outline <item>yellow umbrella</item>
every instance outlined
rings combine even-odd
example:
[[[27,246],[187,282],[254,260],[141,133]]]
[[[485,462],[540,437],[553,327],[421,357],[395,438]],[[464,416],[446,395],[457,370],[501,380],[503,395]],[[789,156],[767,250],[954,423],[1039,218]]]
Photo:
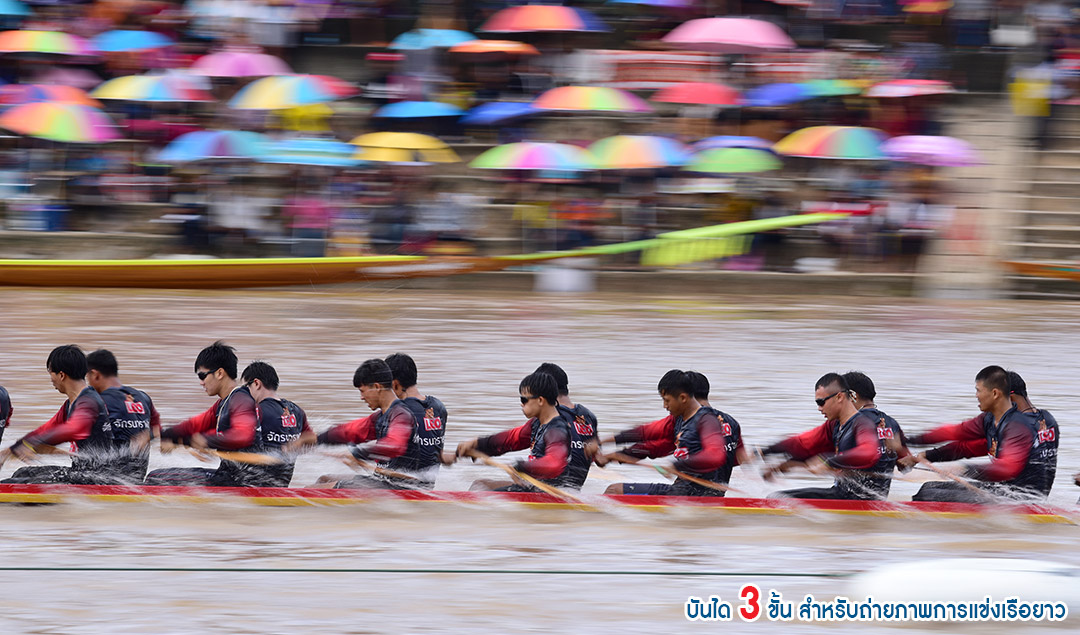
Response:
[[[395,163],[448,163],[461,161],[459,157],[450,147],[440,140],[431,136],[415,133],[389,132],[376,132],[355,137],[350,143],[360,147],[353,157],[365,161]]]
[[[334,113],[333,109],[326,104],[319,103],[305,106],[301,106],[275,111],[275,128],[310,133],[331,132],[328,120]]]

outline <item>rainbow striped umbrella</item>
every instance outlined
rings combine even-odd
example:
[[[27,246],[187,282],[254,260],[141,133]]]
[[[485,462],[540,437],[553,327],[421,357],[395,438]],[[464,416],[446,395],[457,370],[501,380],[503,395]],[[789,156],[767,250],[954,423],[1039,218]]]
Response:
[[[887,136],[881,131],[873,128],[842,126],[815,126],[796,131],[775,144],[774,149],[777,153],[790,156],[818,158],[860,160],[879,160],[887,158],[880,147]]]
[[[259,162],[295,165],[303,165],[333,167],[349,167],[358,165],[362,162],[353,156],[355,149],[352,145],[334,139],[320,138],[294,138],[277,142],[271,142],[265,146],[266,155],[259,158]]]
[[[83,56],[94,56],[98,53],[88,41],[82,38],[62,32],[50,31],[18,30],[0,32],[0,53],[6,54],[17,53],[51,54],[56,55]]]
[[[586,111],[640,113],[651,112],[652,108],[645,101],[626,91],[605,87],[583,86],[563,86],[546,91],[533,102],[533,106],[541,110],[558,111]]]
[[[509,40],[483,40],[477,39],[453,46],[449,49],[449,53],[483,56],[504,56],[539,55],[539,51],[533,46],[526,43]]]
[[[173,45],[174,41],[164,35],[153,31],[133,30],[113,30],[101,34],[93,38],[92,43],[99,51],[111,53],[118,52],[141,51],[167,47]]]
[[[757,137],[749,136],[722,135],[706,138],[694,143],[693,148],[699,152],[706,150],[722,148],[751,148],[772,151],[772,143],[766,140]]]
[[[119,138],[115,125],[104,113],[97,109],[82,105],[46,102],[16,105],[0,115],[0,126],[21,135],[68,143],[102,143]]]
[[[158,155],[158,160],[170,163],[178,163],[205,160],[238,160],[257,159],[265,155],[268,149],[267,137],[255,132],[227,130],[202,130],[181,135],[168,144]]]
[[[86,92],[78,88],[63,85],[47,84],[11,84],[0,87],[0,105],[12,105],[37,102],[52,102],[78,104],[91,107],[100,108],[102,104],[89,96]]]
[[[595,160],[596,167],[600,169],[630,170],[639,169],[656,169],[684,165],[689,159],[690,153],[684,145],[670,138],[644,135],[619,135],[600,140],[588,147]]]
[[[206,55],[197,59],[190,69],[192,73],[208,77],[232,77],[237,78],[279,76],[291,74],[292,71],[285,62],[274,56],[256,51],[227,49],[222,51]]]
[[[880,98],[899,98],[954,93],[955,89],[948,82],[939,80],[909,79],[899,79],[879,83],[872,86],[865,92],[866,96]]]
[[[594,15],[586,11],[571,7],[547,5],[527,5],[509,7],[499,11],[486,21],[478,31],[512,33],[537,32],[604,32],[609,31],[608,27]]]
[[[742,174],[757,173],[779,169],[783,166],[780,161],[771,151],[751,148],[719,148],[703,151],[695,156],[685,167],[687,171],[716,174]]]
[[[595,169],[595,162],[590,153],[579,147],[567,144],[534,142],[518,142],[495,147],[484,152],[470,163],[470,167],[482,169],[529,170],[582,171]]]
[[[354,85],[334,77],[322,75],[289,75],[262,78],[253,82],[238,92],[229,103],[230,107],[236,109],[250,109],[277,110],[337,100],[354,96],[359,91]]]
[[[812,97],[835,97],[857,95],[863,92],[863,87],[856,82],[848,80],[834,79],[817,79],[807,81],[802,83]]]
[[[106,100],[121,100],[143,102],[186,102],[213,101],[213,97],[199,86],[195,80],[181,75],[131,75],[117,78],[104,82],[91,93],[96,98]]]

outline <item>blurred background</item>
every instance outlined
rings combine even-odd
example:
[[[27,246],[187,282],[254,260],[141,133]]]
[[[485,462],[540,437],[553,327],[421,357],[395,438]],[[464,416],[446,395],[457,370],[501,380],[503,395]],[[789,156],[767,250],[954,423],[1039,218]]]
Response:
[[[844,212],[843,219],[760,232],[724,257],[683,258],[680,267],[745,271],[857,272],[931,275],[939,290],[955,294],[993,288],[1022,296],[1070,296],[1072,287],[999,268],[998,261],[1073,262],[1080,145],[1080,105],[1073,100],[1080,66],[1080,18],[1075,2],[734,0],[617,0],[528,5],[504,1],[416,0],[97,0],[3,0],[0,4],[0,132],[1,256],[18,258],[239,257],[404,254],[485,256],[593,246],[650,238],[662,232],[815,212]],[[658,266],[624,254],[592,265],[623,270]]]

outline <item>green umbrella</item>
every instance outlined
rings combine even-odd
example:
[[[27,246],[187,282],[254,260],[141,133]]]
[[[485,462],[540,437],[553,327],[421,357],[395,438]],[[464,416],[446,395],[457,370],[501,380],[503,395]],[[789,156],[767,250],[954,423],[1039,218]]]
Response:
[[[766,150],[745,148],[720,148],[705,151],[697,154],[685,168],[687,171],[720,174],[739,174],[763,172],[782,168],[782,162],[771,152]]]
[[[856,95],[861,94],[863,89],[858,83],[850,80],[826,79],[819,79],[802,82],[813,97],[834,97]]]

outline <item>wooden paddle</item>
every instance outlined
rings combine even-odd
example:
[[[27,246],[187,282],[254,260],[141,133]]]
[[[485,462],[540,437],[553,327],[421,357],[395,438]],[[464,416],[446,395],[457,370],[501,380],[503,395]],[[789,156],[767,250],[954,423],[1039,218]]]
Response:
[[[719,491],[736,493],[746,496],[745,492],[722,484],[713,482],[693,476],[669,467],[664,467],[653,464],[642,463],[640,459],[621,453],[616,452],[606,456],[611,460],[619,463],[638,466],[655,469],[663,475],[668,476],[668,475],[683,479],[707,488]]]
[[[508,465],[496,461],[489,456],[477,450],[470,450],[466,455],[488,465],[505,471],[514,480],[520,482],[524,482],[546,493],[564,500],[578,504],[585,504],[584,501],[569,494],[560,489],[547,484],[529,475],[516,470]]]
[[[364,469],[376,474],[392,479],[412,481],[420,481],[421,479],[417,476],[391,470],[381,467],[374,463],[358,459],[350,453],[346,456],[324,452],[325,455],[338,458],[354,469]]]
[[[194,448],[188,447],[190,452],[200,459],[200,455],[215,457],[224,460],[253,465],[277,465],[285,463],[285,459],[276,456],[265,454],[249,452],[231,451],[220,451],[208,448],[201,450]]]
[[[984,498],[991,499],[995,498],[991,493],[977,487],[966,480],[950,472],[940,469],[924,457],[916,455],[918,462],[925,465],[931,470],[941,476],[959,483],[973,492]]]

